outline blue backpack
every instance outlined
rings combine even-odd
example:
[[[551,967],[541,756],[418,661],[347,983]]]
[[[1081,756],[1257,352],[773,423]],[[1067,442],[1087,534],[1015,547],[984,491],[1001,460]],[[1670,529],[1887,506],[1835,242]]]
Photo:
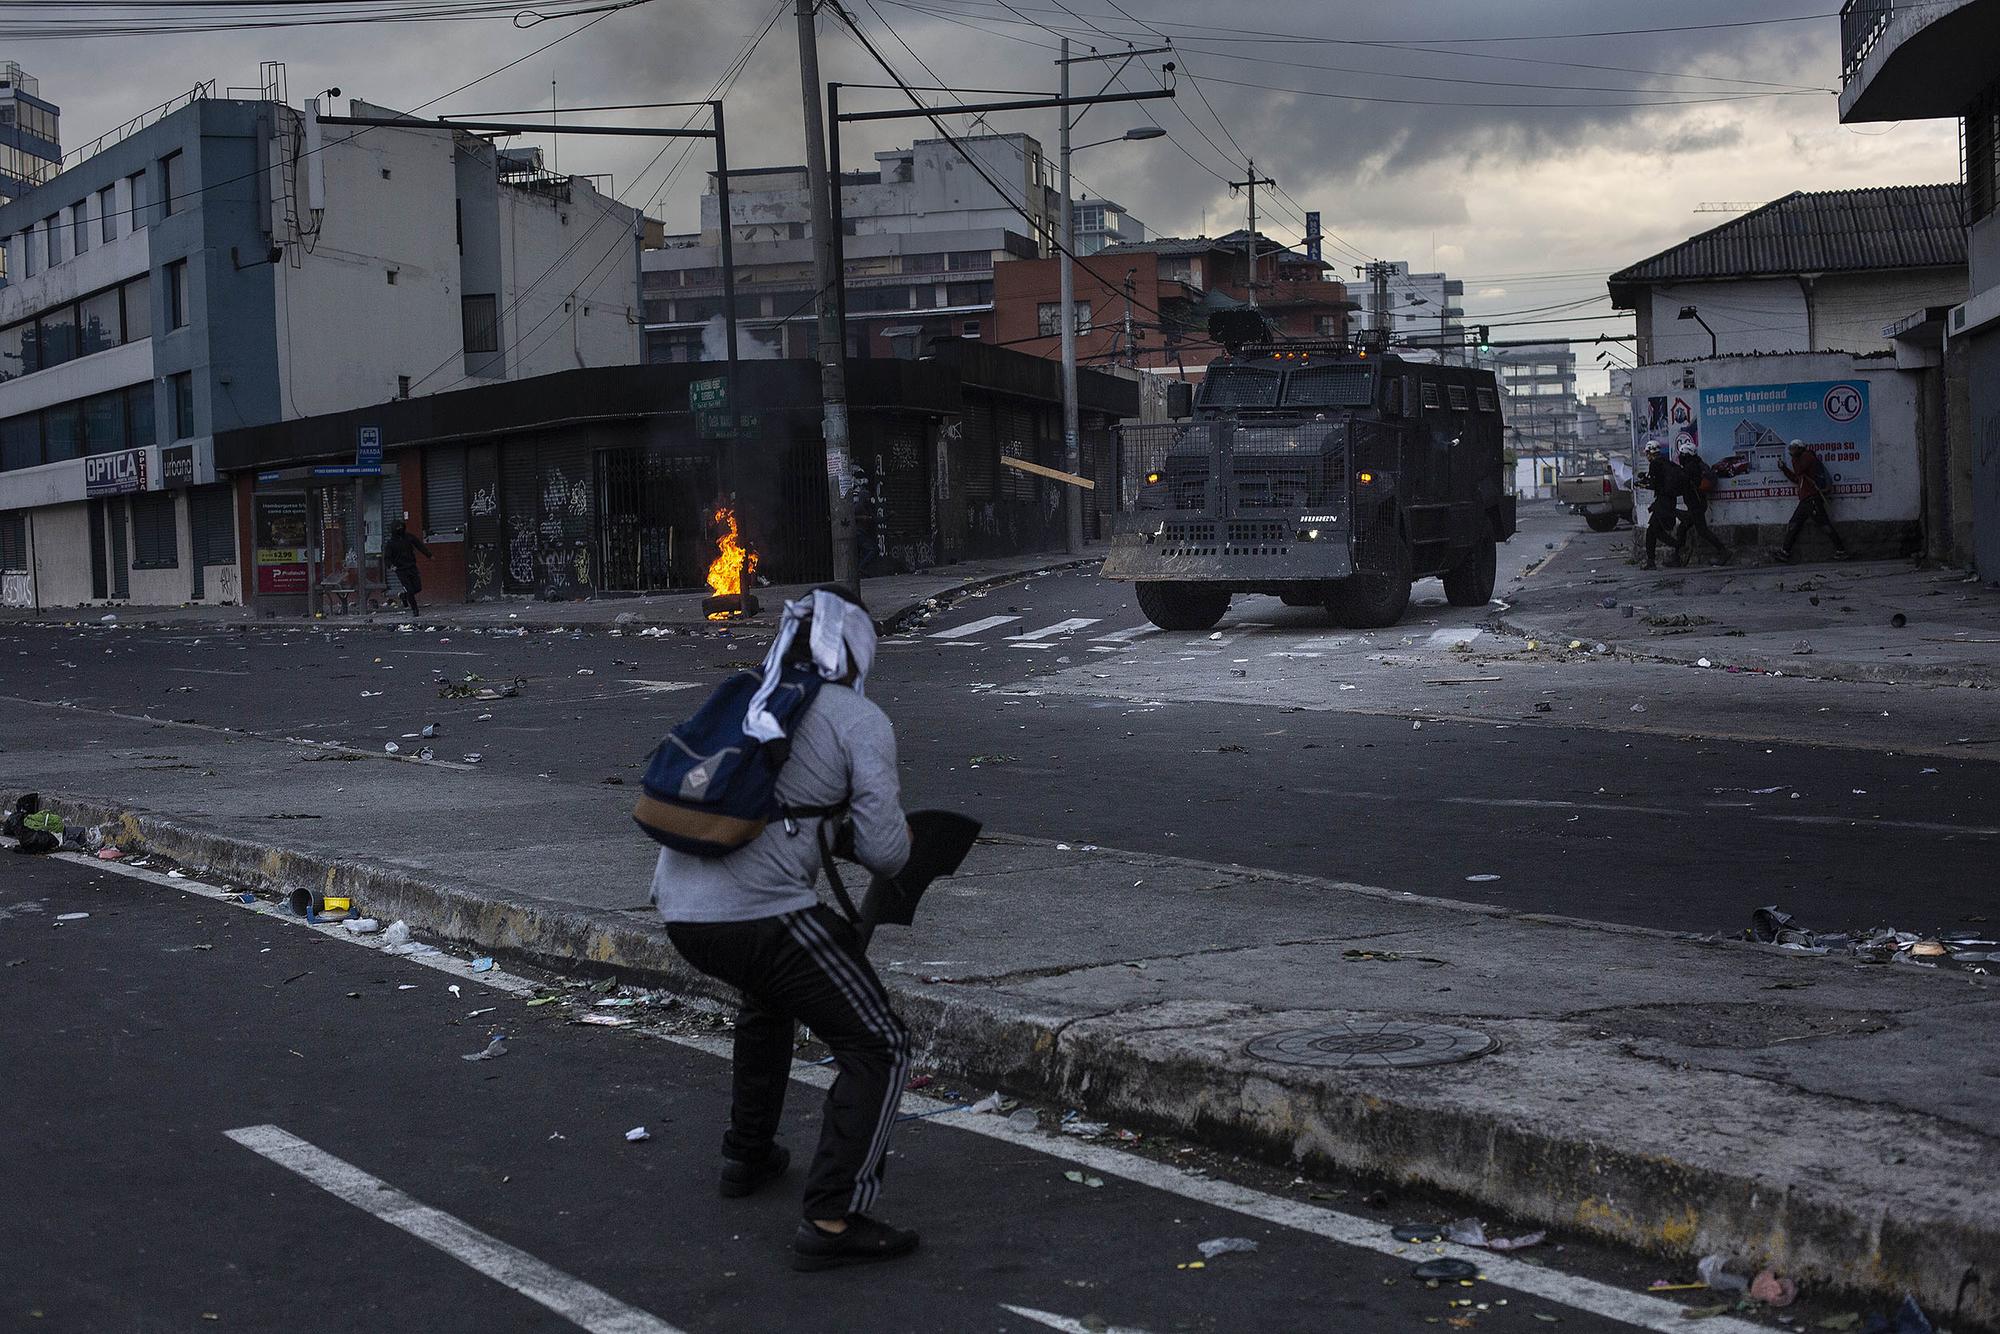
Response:
[[[634,819],[656,841],[681,853],[715,859],[741,848],[759,836],[772,818],[833,815],[840,807],[783,807],[775,794],[778,776],[789,754],[789,740],[762,742],[744,732],[743,721],[763,679],[757,671],[735,673],[716,689],[693,716],[670,732],[651,755],[643,781],[643,794],[634,811]],[[810,665],[787,666],[767,707],[788,735],[805,714],[823,682]]]

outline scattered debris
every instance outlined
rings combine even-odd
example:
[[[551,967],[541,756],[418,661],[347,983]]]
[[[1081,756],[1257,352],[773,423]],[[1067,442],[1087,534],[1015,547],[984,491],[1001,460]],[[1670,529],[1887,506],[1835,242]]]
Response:
[[[985,1114],[996,1113],[1002,1110],[1003,1101],[1000,1093],[996,1090],[965,1108],[967,1114]]]
[[[1013,1111],[1008,1117],[1008,1124],[1016,1130],[1031,1131],[1039,1128],[1039,1118],[1036,1112],[1031,1109],[1023,1108]]]
[[[1719,1254],[1712,1254],[1701,1259],[1697,1266],[1700,1276],[1710,1289],[1719,1292],[1740,1292],[1749,1289],[1749,1280],[1726,1270],[1726,1258]]]
[[[1412,1276],[1419,1279],[1445,1281],[1471,1280],[1478,1277],[1478,1267],[1471,1262],[1453,1257],[1440,1257],[1418,1264],[1412,1271]]]
[[[1241,1237],[1222,1237],[1198,1243],[1198,1248],[1205,1259],[1214,1259],[1223,1254],[1256,1252],[1259,1244],[1254,1240]]]
[[[1777,1274],[1774,1270],[1766,1268],[1749,1282],[1749,1294],[1752,1299],[1775,1308],[1782,1308],[1790,1305],[1797,1299],[1797,1285],[1793,1279]]]
[[[1445,1229],[1445,1238],[1457,1244],[1499,1251],[1523,1249],[1539,1244],[1546,1236],[1546,1232],[1538,1231],[1511,1238],[1493,1237],[1488,1235],[1482,1222],[1478,1218],[1466,1217],[1455,1222]]]
[[[613,1015],[592,1012],[579,1015],[573,1022],[590,1025],[612,1027],[624,1027],[634,1025],[634,1020]]]
[[[53,920],[58,923],[81,920],[89,918],[91,914],[87,912],[72,912],[58,915]]]
[[[1392,1236],[1399,1241],[1409,1243],[1421,1243],[1441,1241],[1444,1236],[1444,1230],[1436,1225],[1414,1223],[1396,1225],[1392,1230]]]
[[[1465,877],[1467,882],[1480,883],[1496,881],[1502,878],[1498,874],[1486,873],[1472,874]]]
[[[495,1031],[490,1034],[487,1046],[479,1052],[465,1055],[462,1059],[468,1061],[483,1061],[495,1059],[506,1054],[507,1050],[503,1033]]]
[[[383,933],[385,953],[395,955],[418,955],[438,952],[436,947],[411,940],[409,929],[405,923],[399,919],[390,925]]]
[[[372,934],[382,929],[379,919],[372,918],[350,918],[342,924],[349,933],[360,935]]]
[[[634,1127],[626,1132],[624,1137],[627,1142],[635,1143],[650,1140],[651,1136],[649,1131],[644,1125]]]
[[[1068,1170],[1063,1173],[1065,1179],[1077,1184],[1081,1184],[1090,1188],[1101,1188],[1104,1183],[1102,1178],[1093,1175],[1089,1175],[1077,1170]]]
[[[473,972],[484,972],[492,970],[495,964],[491,957],[482,956],[473,960],[471,966]]]

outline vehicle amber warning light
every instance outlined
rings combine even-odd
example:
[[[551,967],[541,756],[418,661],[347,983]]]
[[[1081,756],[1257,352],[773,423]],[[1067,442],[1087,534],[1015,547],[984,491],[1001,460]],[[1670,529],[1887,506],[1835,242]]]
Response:
[[[1158,484],[1162,479],[1162,475],[1158,472],[1149,472],[1146,476],[1145,480],[1148,485]]]
[[[1373,472],[1362,472],[1358,474],[1358,481],[1364,485],[1371,484],[1375,478]]]

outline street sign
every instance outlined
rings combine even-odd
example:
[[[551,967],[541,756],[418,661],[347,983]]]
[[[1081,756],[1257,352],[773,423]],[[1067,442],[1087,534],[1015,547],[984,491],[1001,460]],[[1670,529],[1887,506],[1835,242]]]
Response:
[[[730,413],[726,410],[704,410],[695,413],[697,430],[700,435],[711,438],[731,438],[737,433]],[[740,418],[740,435],[745,438],[755,436],[760,431],[760,420],[755,414],[743,414]]]
[[[716,378],[692,381],[689,385],[689,410],[698,413],[709,410],[726,409],[728,402],[727,382],[725,378]]]
[[[355,461],[357,465],[373,465],[379,469],[383,459],[382,441],[379,426],[363,426],[358,429],[357,447]]]
[[[382,475],[382,464],[322,465],[313,466],[309,473],[315,477],[369,477]]]
[[[147,487],[147,449],[134,448],[104,454],[89,456],[84,459],[85,490],[87,498],[144,491]]]

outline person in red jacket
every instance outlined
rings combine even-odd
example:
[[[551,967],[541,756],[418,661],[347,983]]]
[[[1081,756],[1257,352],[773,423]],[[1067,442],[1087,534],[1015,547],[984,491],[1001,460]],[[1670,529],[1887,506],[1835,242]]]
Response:
[[[1773,560],[1788,564],[1793,558],[1793,549],[1807,522],[1811,521],[1824,530],[1834,546],[1834,560],[1846,560],[1852,557],[1831,519],[1827,504],[1833,486],[1830,472],[1815,452],[1800,440],[1792,440],[1788,448],[1789,461],[1779,464],[1784,476],[1796,486],[1798,502],[1786,528],[1782,547],[1771,552]]]

